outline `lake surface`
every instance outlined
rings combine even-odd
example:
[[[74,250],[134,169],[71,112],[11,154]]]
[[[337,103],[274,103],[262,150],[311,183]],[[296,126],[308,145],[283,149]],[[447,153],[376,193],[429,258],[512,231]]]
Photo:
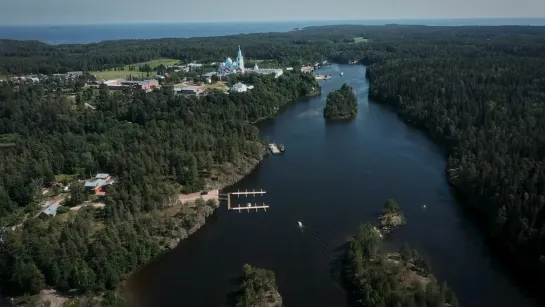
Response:
[[[216,36],[232,35],[249,33],[272,32],[286,32],[300,27],[347,24],[370,25],[401,24],[439,26],[459,26],[474,25],[487,26],[510,25],[522,25],[545,26],[545,18],[477,18],[475,19],[390,19],[368,20],[321,20],[262,22],[185,23],[156,23],[122,24],[68,25],[47,26],[47,25],[0,26],[0,39],[36,40],[52,44],[80,44],[98,42],[106,40],[135,39],[177,38]]]
[[[241,274],[244,263],[275,270],[279,288],[286,306],[348,306],[346,294],[331,274],[330,258],[319,239],[297,228],[297,221],[318,232],[332,254],[341,254],[339,247],[346,243],[360,223],[368,221],[375,222],[385,200],[390,197],[395,198],[406,214],[408,224],[386,239],[384,248],[397,249],[406,241],[429,259],[439,281],[447,280],[459,297],[461,306],[538,306],[509,279],[502,265],[491,255],[481,231],[456,200],[445,179],[444,168],[446,163],[444,154],[419,131],[406,126],[392,111],[368,101],[364,67],[356,65],[333,65],[320,69],[319,73],[333,73],[333,79],[323,82],[323,95],[287,107],[276,119],[260,124],[262,135],[287,146],[284,155],[268,157],[255,171],[229,190],[262,189],[268,191],[265,197],[239,199],[241,204],[251,201],[264,202],[271,206],[267,212],[238,213],[227,209],[224,203],[203,228],[172,251],[159,257],[136,274],[139,285],[137,291],[143,306],[222,306],[226,304],[226,295],[236,289],[234,282]],[[358,117],[349,123],[326,124],[321,116],[327,93],[340,87],[345,81],[356,90],[359,107]]]

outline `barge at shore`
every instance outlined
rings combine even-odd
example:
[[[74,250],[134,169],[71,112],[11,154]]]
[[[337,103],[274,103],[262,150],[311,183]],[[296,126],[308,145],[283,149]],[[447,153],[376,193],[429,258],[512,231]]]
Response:
[[[280,144],[270,143],[272,144],[268,144],[268,146],[270,150],[273,154],[279,154],[285,150],[284,145]]]

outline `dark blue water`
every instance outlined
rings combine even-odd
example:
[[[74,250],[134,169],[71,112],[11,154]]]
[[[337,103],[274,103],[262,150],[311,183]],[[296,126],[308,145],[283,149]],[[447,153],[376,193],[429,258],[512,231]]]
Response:
[[[267,157],[254,172],[227,190],[262,189],[268,191],[264,197],[232,199],[235,204],[243,204],[249,201],[270,204],[268,212],[239,213],[228,211],[224,203],[202,228],[172,251],[158,257],[135,274],[134,290],[140,307],[171,306],[224,307],[227,294],[237,289],[233,282],[240,276],[243,264],[247,263],[274,270],[286,306],[340,307],[348,305],[345,292],[331,275],[330,254],[339,255],[343,252],[341,248],[355,231],[360,222],[375,221],[385,199],[394,197],[404,210],[408,223],[385,240],[386,250],[394,250],[407,242],[430,260],[433,269],[440,281],[447,280],[459,297],[462,307],[534,307],[538,305],[523,293],[485,243],[483,232],[464,210],[465,204],[455,198],[445,178],[445,155],[421,132],[405,125],[392,111],[368,101],[368,83],[365,78],[365,67],[356,65],[331,65],[317,71],[335,76],[331,80],[323,81],[322,95],[287,107],[275,119],[260,124],[261,136],[286,145],[286,151],[283,155]],[[321,116],[328,92],[340,87],[345,81],[356,90],[359,110],[357,117],[348,123],[327,124]],[[302,233],[297,226],[297,220],[320,234],[320,241],[310,233]]]
[[[484,25],[538,25],[545,26],[545,18],[531,18],[527,19],[430,19],[352,20],[308,21],[265,22],[223,23],[189,23],[167,24],[121,24],[44,26],[0,26],[0,39],[36,40],[52,44],[67,44],[99,42],[106,40],[131,39],[178,38],[216,36],[231,35],[247,33],[276,32],[285,32],[297,28],[312,26],[346,24],[379,25],[396,23],[401,24],[444,26]]]

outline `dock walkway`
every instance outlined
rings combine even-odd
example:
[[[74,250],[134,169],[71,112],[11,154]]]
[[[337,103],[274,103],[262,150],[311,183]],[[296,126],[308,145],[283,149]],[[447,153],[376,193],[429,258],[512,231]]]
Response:
[[[273,154],[277,154],[281,153],[280,149],[279,149],[277,144],[272,143],[268,145],[269,147],[269,148]]]

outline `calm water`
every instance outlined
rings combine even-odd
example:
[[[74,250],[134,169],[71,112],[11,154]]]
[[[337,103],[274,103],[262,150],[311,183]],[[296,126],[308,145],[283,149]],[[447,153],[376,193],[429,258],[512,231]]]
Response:
[[[393,197],[401,204],[409,222],[386,241],[387,248],[397,248],[405,241],[429,258],[438,278],[449,282],[459,296],[462,306],[536,306],[510,281],[502,267],[491,256],[480,230],[465,216],[450,190],[444,177],[445,157],[420,131],[409,128],[387,109],[368,102],[364,66],[334,66],[322,69],[321,73],[334,73],[334,78],[323,83],[323,95],[289,107],[274,120],[261,125],[262,134],[272,141],[284,143],[287,150],[284,155],[268,157],[259,168],[230,190],[262,188],[267,191],[266,196],[254,200],[267,202],[271,207],[267,212],[239,213],[228,211],[224,204],[202,229],[172,251],[158,258],[136,274],[139,286],[137,290],[141,301],[149,306],[221,306],[226,304],[226,294],[237,289],[233,282],[241,273],[242,264],[247,263],[274,270],[286,306],[347,306],[346,293],[330,275],[329,257],[318,239],[297,229],[297,220],[319,232],[330,250],[338,254],[340,246],[346,242],[361,222],[374,221],[385,199]],[[357,91],[359,110],[357,118],[348,124],[326,124],[321,115],[327,92],[339,87],[346,81]],[[241,198],[240,203],[246,203],[249,199]],[[427,211],[421,208],[426,203]]]
[[[266,22],[255,22],[237,23],[233,22],[223,23],[189,23],[167,24],[123,24],[40,26],[0,26],[0,39],[37,40],[52,44],[66,44],[99,42],[106,40],[131,39],[178,38],[232,35],[244,33],[275,32],[285,32],[297,28],[312,26],[344,24],[379,25],[396,23],[401,24],[413,24],[443,26],[488,25],[545,25],[545,18],[530,18],[524,19],[508,18],[496,18],[494,19],[413,19],[403,20],[397,19],[385,20],[356,20],[304,21]]]

